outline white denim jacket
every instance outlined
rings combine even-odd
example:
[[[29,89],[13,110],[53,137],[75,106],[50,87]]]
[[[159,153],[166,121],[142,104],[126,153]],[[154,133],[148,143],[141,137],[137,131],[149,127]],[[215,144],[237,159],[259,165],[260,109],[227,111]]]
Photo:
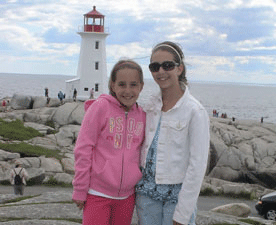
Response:
[[[167,112],[161,112],[162,104],[161,93],[151,98],[147,105],[143,107],[146,112],[146,134],[141,153],[141,166],[145,168],[147,153],[154,137],[159,120],[162,113],[162,117],[158,142],[156,165],[156,175],[155,179],[157,184],[175,184],[182,183],[182,188],[179,194],[177,207],[176,205],[173,219],[178,222],[184,224],[188,224],[196,205],[202,182],[206,171],[209,149],[210,136],[209,133],[209,116],[204,108],[189,92],[188,88],[186,87],[185,93],[178,101],[174,107]]]

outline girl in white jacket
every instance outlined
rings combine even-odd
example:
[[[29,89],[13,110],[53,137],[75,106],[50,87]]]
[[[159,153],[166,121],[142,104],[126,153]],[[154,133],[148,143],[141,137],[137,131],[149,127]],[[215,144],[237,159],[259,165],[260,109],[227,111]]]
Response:
[[[187,86],[186,73],[184,62],[184,56],[180,47],[174,43],[170,42],[163,42],[153,48],[149,68],[155,81],[160,86],[160,93],[152,98],[144,108],[147,114],[146,123],[146,133],[141,155],[141,165],[143,176],[141,180],[136,187],[137,196],[136,199],[136,207],[140,225],[195,225],[196,205],[207,164],[209,145],[209,118],[207,112],[199,102],[190,94]]]

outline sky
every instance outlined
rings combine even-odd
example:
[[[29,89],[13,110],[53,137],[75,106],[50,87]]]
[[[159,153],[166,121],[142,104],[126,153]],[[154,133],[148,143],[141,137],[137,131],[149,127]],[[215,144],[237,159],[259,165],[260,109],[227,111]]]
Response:
[[[77,33],[83,25],[83,14],[90,12],[95,5],[97,10],[105,16],[105,27],[110,33],[106,39],[107,70],[109,75],[112,66],[120,59],[125,57],[133,59],[141,65],[146,79],[152,77],[148,70],[149,58],[153,47],[160,42],[168,40],[180,44],[184,53],[188,81],[229,82],[264,84],[276,84],[276,0],[149,0],[88,0],[84,1],[74,0],[0,0],[0,73],[48,74],[76,76],[80,51],[81,37]]]

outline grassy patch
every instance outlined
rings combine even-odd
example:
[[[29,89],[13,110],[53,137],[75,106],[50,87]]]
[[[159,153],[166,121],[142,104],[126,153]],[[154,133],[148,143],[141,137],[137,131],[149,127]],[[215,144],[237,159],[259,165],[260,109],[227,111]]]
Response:
[[[82,219],[68,218],[44,218],[40,220],[54,220],[63,221],[67,221],[74,222],[82,224]]]
[[[251,219],[240,219],[239,221],[254,225],[264,225],[266,224],[256,221],[255,221]]]
[[[12,199],[6,200],[5,200],[0,204],[4,204],[11,203],[20,202],[20,201],[32,198],[39,196],[41,195],[36,195],[34,196],[24,196]]]
[[[45,124],[47,126],[51,127],[55,129],[55,124],[53,120],[47,120]]]
[[[22,156],[20,157],[35,157],[44,156],[48,158],[52,157],[57,159],[59,160],[63,157],[59,154],[60,152],[60,150],[52,150],[38,146],[34,146],[26,143],[13,143],[9,144],[5,143],[0,143],[0,149],[4,150],[9,152],[18,153]]]
[[[211,188],[206,188],[200,192],[200,196],[219,196],[235,198],[240,199],[251,200],[255,200],[257,199],[256,194],[255,192],[243,192],[236,194],[238,193],[225,193],[222,191],[215,193],[213,189]]]
[[[12,140],[20,140],[18,141],[28,140],[35,137],[40,136],[45,136],[33,128],[29,127],[24,127],[24,123],[19,120],[14,121],[10,122],[7,122],[0,118],[0,136]]]
[[[5,222],[14,221],[27,220],[27,218],[12,218],[6,217],[8,218],[1,218],[0,216],[0,222]]]
[[[208,187],[209,188],[206,188],[200,192],[200,195],[203,196],[213,196],[217,194],[215,194],[213,189]]]
[[[53,186],[57,187],[55,186],[68,187],[72,187],[72,184],[68,184],[63,182],[59,182],[52,176],[51,176],[48,181],[43,183],[44,185],[49,186]]]

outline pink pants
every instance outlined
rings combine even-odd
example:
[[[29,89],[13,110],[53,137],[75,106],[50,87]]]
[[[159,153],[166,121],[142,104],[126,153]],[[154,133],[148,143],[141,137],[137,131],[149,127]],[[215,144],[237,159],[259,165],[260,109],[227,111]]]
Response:
[[[111,199],[93,195],[88,194],[87,198],[83,212],[83,220],[82,224],[85,225],[130,225],[132,218],[134,209],[135,201],[135,194],[131,195],[127,199],[119,200]]]

